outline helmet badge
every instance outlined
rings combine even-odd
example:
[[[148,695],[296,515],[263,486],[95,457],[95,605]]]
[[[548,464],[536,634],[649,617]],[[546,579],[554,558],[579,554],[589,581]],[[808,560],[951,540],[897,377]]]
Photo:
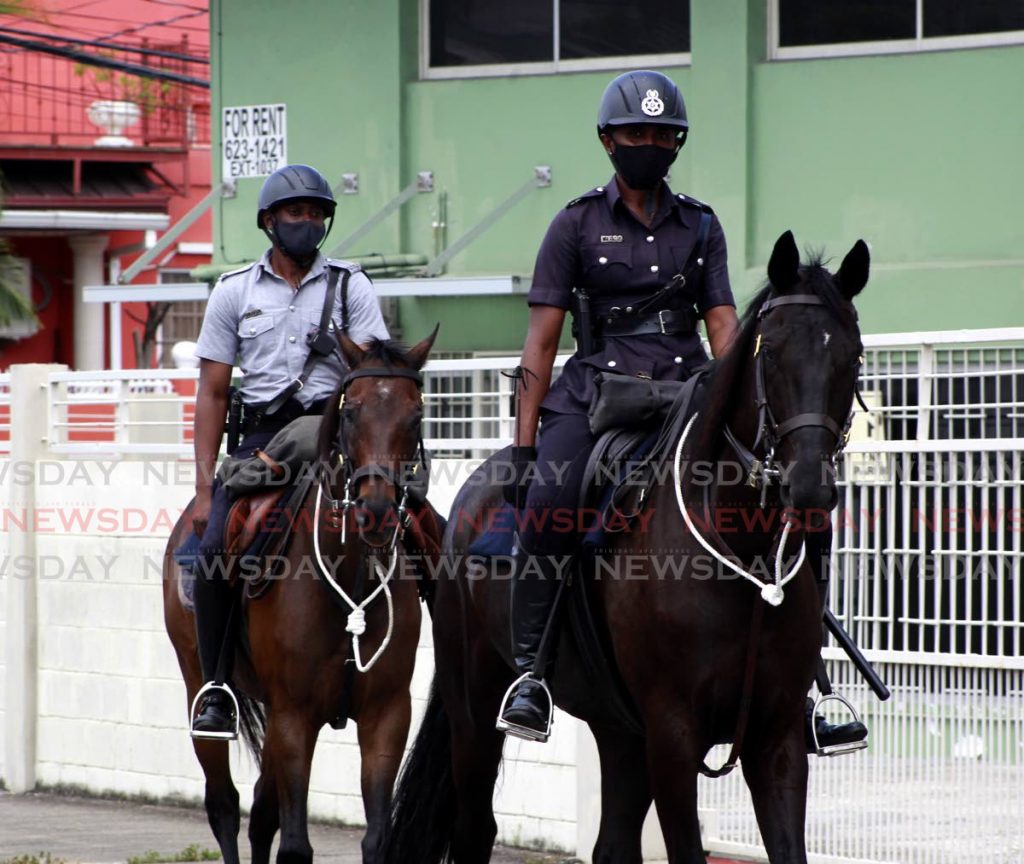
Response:
[[[646,97],[641,104],[641,108],[644,113],[649,116],[660,116],[664,111],[665,106],[656,89],[646,90]]]

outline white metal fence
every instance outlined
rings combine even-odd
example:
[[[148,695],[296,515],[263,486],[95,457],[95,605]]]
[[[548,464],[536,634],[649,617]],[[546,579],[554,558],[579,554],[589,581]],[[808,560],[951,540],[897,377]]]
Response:
[[[878,704],[838,648],[825,648],[834,681],[863,711],[872,733],[869,751],[842,759],[814,761],[808,823],[809,848],[820,860],[952,864],[976,858],[994,862],[1024,862],[1024,597],[1022,584],[1024,409],[1024,328],[867,336],[862,388],[872,411],[858,420],[843,463],[841,503],[837,513],[830,605],[894,690],[891,701]],[[49,377],[48,441],[54,454],[189,454],[195,371],[56,373]],[[428,447],[445,455],[478,457],[510,442],[510,380],[500,374],[518,361],[498,357],[431,361],[426,376]],[[741,777],[700,784],[712,852],[756,853],[759,837]],[[0,375],[0,439],[8,421],[7,379]]]

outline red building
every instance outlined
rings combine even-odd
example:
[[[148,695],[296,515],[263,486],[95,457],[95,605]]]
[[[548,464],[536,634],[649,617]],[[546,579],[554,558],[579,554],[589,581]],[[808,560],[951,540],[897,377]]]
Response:
[[[149,363],[140,353],[147,316],[152,326],[162,309],[155,303],[124,303],[112,316],[104,303],[86,302],[83,287],[113,283],[171,227],[209,194],[211,169],[209,123],[209,41],[207,4],[201,0],[171,5],[142,0],[36,0],[35,9],[22,16],[0,16],[0,170],[4,189],[0,233],[21,265],[21,284],[36,309],[41,324],[34,334],[19,324],[0,332],[0,370],[15,363],[58,362],[77,370],[167,364],[170,344],[195,332],[197,304],[175,304],[151,338]],[[191,281],[187,271],[211,260],[211,218],[208,210],[129,282],[132,286]]]

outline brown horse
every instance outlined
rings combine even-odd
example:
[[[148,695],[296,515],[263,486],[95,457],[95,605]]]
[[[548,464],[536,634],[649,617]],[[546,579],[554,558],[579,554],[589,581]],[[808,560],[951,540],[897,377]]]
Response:
[[[404,549],[399,540],[414,504],[406,497],[410,467],[418,474],[419,492],[425,495],[421,424],[423,408],[421,370],[437,332],[408,350],[394,342],[373,342],[365,352],[344,336],[338,340],[350,371],[341,383],[320,426],[318,478],[302,502],[289,545],[275,557],[283,565],[269,589],[256,600],[245,594],[232,684],[239,693],[243,734],[259,759],[260,771],[251,812],[249,834],[254,864],[267,864],[276,831],[282,831],[277,862],[311,862],[312,853],[307,830],[307,796],[312,756],[320,728],[343,713],[356,722],[361,756],[361,787],[367,826],[362,845],[364,862],[375,862],[410,722],[410,685],[421,618],[416,580],[389,577]],[[165,552],[163,585],[165,621],[185,681],[189,706],[202,684],[193,612],[183,604],[178,584],[183,575],[172,557],[191,529],[189,507],[175,527]],[[238,864],[239,797],[231,779],[226,741],[193,740],[206,780],[205,807],[226,864]],[[362,612],[353,614],[342,593],[356,605],[373,596]],[[361,671],[345,669],[354,660]]]
[[[825,513],[836,504],[834,466],[854,398],[861,341],[852,300],[867,282],[869,259],[866,244],[858,241],[834,276],[817,261],[803,266],[789,231],[778,240],[768,267],[769,282],[753,300],[730,352],[709,371],[706,398],[685,432],[673,435],[655,474],[671,479],[649,489],[641,529],[606,535],[595,579],[574,580],[568,591],[586,590],[599,633],[636,715],[630,724],[609,696],[609,685],[575,639],[579,616],[562,629],[550,682],[555,703],[588,723],[597,741],[602,773],[602,812],[594,864],[640,864],[642,822],[654,799],[671,864],[704,862],[697,811],[697,778],[712,745],[732,742],[743,768],[769,858],[775,864],[807,864],[803,836],[808,774],[803,712],[821,646],[823,601],[806,558],[798,553],[810,511]],[[503,496],[487,463],[460,490],[450,514],[444,547],[455,578],[437,583],[432,616],[436,661],[435,684],[422,725],[396,792],[385,858],[387,864],[486,864],[497,832],[491,800],[505,740],[494,728],[504,693],[514,679],[509,613],[513,583],[466,554]],[[734,472],[716,470],[727,462],[745,466],[739,483]],[[744,569],[749,578],[737,575],[724,561]]]

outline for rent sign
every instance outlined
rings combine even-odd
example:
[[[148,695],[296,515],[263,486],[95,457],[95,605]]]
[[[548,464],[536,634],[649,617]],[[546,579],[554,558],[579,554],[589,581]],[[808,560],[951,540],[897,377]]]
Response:
[[[222,178],[231,179],[267,176],[287,163],[286,105],[280,104],[247,106],[227,107],[223,109],[222,137],[223,147]]]

